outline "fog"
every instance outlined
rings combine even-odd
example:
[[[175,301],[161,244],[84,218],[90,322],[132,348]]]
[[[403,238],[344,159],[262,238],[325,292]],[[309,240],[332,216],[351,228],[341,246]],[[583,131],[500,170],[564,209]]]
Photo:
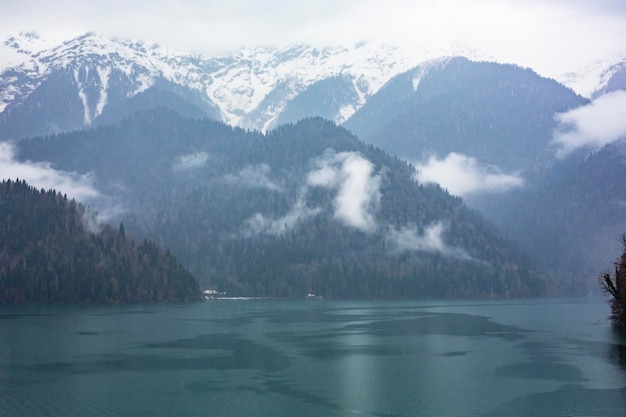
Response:
[[[224,176],[224,180],[234,185],[255,188],[264,188],[276,191],[284,191],[283,187],[278,183],[274,181],[270,178],[271,172],[271,167],[267,164],[259,164],[257,165],[250,165],[245,167],[236,174],[232,174]]]
[[[416,225],[406,226],[399,229],[394,228],[390,228],[387,237],[388,242],[394,247],[394,251],[400,252],[411,251],[417,251],[435,253],[462,259],[470,259],[470,257],[463,249],[449,246],[444,242],[443,235],[445,231],[445,225],[441,222],[435,222],[426,227],[421,232]]]
[[[563,158],[579,148],[588,148],[596,150],[621,138],[626,138],[626,91],[615,91],[601,96],[588,104],[555,116],[558,125],[553,138],[553,145],[557,148],[556,153],[557,157]]]
[[[374,165],[368,160],[356,152],[347,152],[337,153],[328,150],[323,156],[315,161],[315,168],[308,175],[307,182],[308,186],[328,188],[337,191],[333,204],[335,218],[344,224],[368,232],[374,231],[376,227],[375,214],[379,207],[381,197],[380,190],[381,175],[374,173]]]
[[[504,173],[496,167],[492,165],[481,164],[477,159],[463,154],[452,152],[443,159],[431,156],[426,163],[416,165],[415,179],[422,183],[437,183],[451,194],[463,197],[472,194],[500,193],[524,186],[524,180],[519,173]]]
[[[56,169],[48,162],[33,162],[29,161],[21,162],[16,159],[16,153],[14,145],[9,142],[0,142],[0,178],[5,179],[17,180],[16,179],[24,180],[30,185],[39,189],[54,190],[80,202],[84,202],[101,196],[94,184],[94,178],[90,175],[79,174],[74,172],[61,171]]]

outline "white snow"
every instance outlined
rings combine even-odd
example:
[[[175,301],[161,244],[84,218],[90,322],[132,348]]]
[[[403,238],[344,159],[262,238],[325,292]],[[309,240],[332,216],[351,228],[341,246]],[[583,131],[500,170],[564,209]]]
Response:
[[[418,88],[424,76],[432,69],[436,67],[442,67],[446,65],[449,61],[449,57],[442,58],[438,58],[426,61],[418,66],[412,80],[412,85],[414,93]]]
[[[357,99],[340,103],[334,120],[340,124],[353,114],[392,77],[428,62],[418,69],[413,79],[413,88],[417,89],[429,66],[439,64],[445,57],[464,56],[474,60],[487,59],[483,55],[458,45],[429,49],[419,45],[397,47],[378,43],[369,43],[347,47],[320,47],[298,45],[282,48],[268,48],[244,49],[233,55],[210,57],[189,54],[131,40],[114,39],[95,34],[88,34],[53,45],[31,34],[21,34],[5,41],[0,47],[0,113],[11,103],[23,101],[53,70],[65,68],[93,70],[98,72],[100,93],[95,108],[89,109],[83,85],[75,74],[81,99],[85,107],[85,123],[89,124],[102,114],[109,102],[110,77],[113,70],[119,71],[127,76],[130,83],[126,95],[131,97],[151,87],[159,77],[198,92],[213,103],[220,111],[223,121],[230,125],[265,131],[271,128],[290,100],[318,81],[335,76],[344,76],[351,80]],[[564,76],[561,81],[582,95],[589,96],[608,80],[607,63],[600,63],[595,67]],[[17,79],[6,70],[12,70],[20,75]]]
[[[81,101],[83,105],[84,113],[84,123],[86,126],[90,126],[92,122],[88,100],[88,99],[84,91],[84,86],[80,79],[79,69],[75,68],[73,72],[74,77],[76,84],[78,88],[78,94]]]
[[[111,71],[109,67],[99,68],[101,67],[97,68],[98,76],[100,81],[101,87],[99,98],[95,111],[94,116],[96,118],[101,115],[107,103],[108,93],[108,83]]]
[[[577,71],[564,74],[560,77],[557,80],[583,97],[591,98],[595,93],[600,91],[606,87],[607,83],[613,74],[613,71],[619,63],[624,62],[624,58],[608,60],[595,62]]]
[[[344,122],[350,118],[356,111],[356,107],[353,105],[348,104],[341,107],[337,116],[335,117],[334,122],[338,124],[340,124]]]

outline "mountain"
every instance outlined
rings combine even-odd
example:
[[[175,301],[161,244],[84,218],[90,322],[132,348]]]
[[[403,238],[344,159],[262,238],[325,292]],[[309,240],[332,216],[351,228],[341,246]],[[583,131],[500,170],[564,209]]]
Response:
[[[233,54],[211,57],[171,50],[140,42],[106,37],[91,33],[56,44],[40,38],[34,33],[21,33],[5,40],[0,46],[0,139],[15,138],[61,132],[118,121],[138,109],[165,105],[188,117],[206,117],[247,129],[267,131],[284,123],[294,122],[304,117],[322,116],[339,124],[343,123],[365,104],[391,78],[430,60],[445,57],[463,56],[474,60],[485,59],[480,53],[457,46],[435,49],[412,46],[397,47],[374,43],[357,44],[351,47],[318,47],[299,45],[282,48],[263,47],[243,50]],[[566,73],[560,81],[588,98],[619,82],[618,68],[624,60],[604,64],[576,73]]]
[[[198,301],[200,297],[199,287],[192,275],[168,252],[164,251],[147,241],[137,246],[126,234],[122,223],[118,231],[108,226],[103,226],[97,231],[91,231],[92,222],[89,214],[80,204],[52,190],[38,190],[21,181],[9,181],[0,182],[0,240],[1,244],[0,261],[0,304],[46,303],[84,303],[88,302],[107,303],[182,301]]]
[[[318,118],[283,126],[266,134],[242,130],[215,121],[186,119],[164,108],[141,112],[115,125],[43,138],[24,139],[18,143],[20,159],[51,162],[58,169],[80,173],[90,172],[100,190],[116,199],[125,211],[122,219],[128,231],[170,248],[204,285],[236,295],[303,297],[307,292],[337,298],[374,297],[447,297],[536,295],[555,290],[554,283],[543,280],[526,257],[478,214],[438,187],[424,186],[413,179],[414,169],[404,162],[361,142],[344,129]]]
[[[232,55],[208,57],[169,50],[139,42],[109,38],[91,33],[52,46],[31,32],[8,38],[1,46],[0,55],[4,68],[0,68],[0,138],[16,138],[68,131],[119,120],[137,109],[164,104],[185,116],[213,118],[231,125],[265,132],[283,122],[291,122],[300,117],[322,115],[339,123],[343,122],[359,108],[391,77],[433,57],[452,54],[474,56],[473,52],[457,47],[438,50],[427,50],[410,47],[399,48],[380,44],[363,44],[350,47],[319,48],[303,45],[280,48],[244,49]],[[333,91],[340,84],[340,92]]]
[[[494,221],[511,236],[545,269],[554,271],[564,276],[576,276],[597,277],[610,266],[621,251],[620,235],[626,233],[626,186],[623,180],[626,176],[626,142],[622,140],[606,146],[600,150],[591,154],[581,153],[559,161],[549,168],[537,172],[528,178],[528,185],[520,190],[504,195],[496,195],[481,201],[478,207],[481,212]]]
[[[592,98],[596,98],[602,95],[613,91],[622,90],[626,90],[626,59],[623,59],[609,66],[603,73],[603,79],[607,82],[603,82],[598,89],[596,89],[592,95]]]
[[[163,49],[158,46],[88,34],[56,45],[31,34],[21,34],[0,44],[0,140],[55,134],[46,140],[20,141],[21,158],[52,162],[56,168],[96,175],[100,191],[126,208],[124,223],[139,235],[170,247],[204,282],[240,294],[298,294],[310,284],[286,284],[289,273],[299,277],[306,266],[318,277],[326,266],[342,277],[357,276],[355,262],[345,253],[361,253],[353,246],[363,232],[367,243],[382,253],[403,253],[402,262],[417,262],[397,243],[404,237],[404,247],[420,246],[429,258],[420,268],[412,264],[398,272],[397,265],[386,257],[374,257],[366,263],[373,276],[408,276],[408,271],[434,278],[433,253],[444,253],[446,273],[456,274],[471,249],[442,251],[433,242],[447,232],[452,239],[468,239],[448,221],[449,207],[441,215],[407,203],[411,213],[376,219],[369,210],[382,210],[387,193],[378,198],[365,191],[353,198],[364,203],[342,213],[338,195],[353,163],[362,168],[375,160],[380,161],[364,180],[385,179],[389,165],[402,172],[402,188],[412,189],[415,168],[387,156],[382,157],[340,129],[327,128],[338,136],[319,145],[319,120],[298,122],[316,114],[343,126],[370,144],[413,162],[453,156],[470,166],[513,178],[521,193],[494,196],[494,200],[467,197],[465,201],[499,224],[520,245],[540,258],[542,267],[561,273],[569,258],[586,256],[560,236],[555,224],[586,223],[576,217],[591,218],[597,210],[589,203],[574,216],[543,223],[516,211],[516,205],[498,200],[509,197],[535,199],[518,206],[557,212],[568,211],[567,199],[551,200],[549,189],[559,182],[565,165],[555,159],[551,143],[557,114],[588,104],[590,98],[624,87],[624,60],[614,60],[565,76],[561,81],[582,95],[525,67],[473,60],[479,55],[462,49],[426,50],[369,44],[340,48],[319,48],[303,45],[280,48],[244,49],[232,55],[208,57]],[[398,287],[358,282],[352,294],[316,277],[328,295],[399,294]],[[263,261],[265,254],[280,257],[278,248],[302,260],[297,267],[283,262],[277,271]],[[361,213],[360,227],[319,235],[340,219],[347,221],[349,213]],[[296,223],[325,218],[316,231],[287,237]],[[452,283],[432,295],[485,294],[485,288],[456,290]],[[530,277],[530,266],[512,246],[507,246],[506,254]],[[324,186],[308,184],[315,166],[334,180]],[[421,185],[415,200],[424,201],[423,193],[446,194]],[[593,225],[607,231],[622,224],[613,220]],[[599,190],[612,180],[590,173]],[[264,265],[264,284],[253,284],[259,265]],[[341,254],[339,264],[332,264],[327,255],[333,250]],[[268,142],[270,137],[287,141],[281,149]],[[533,245],[530,236],[540,238],[551,229],[544,243]],[[208,253],[220,253],[224,263],[218,266]],[[225,124],[198,121],[194,128],[188,118],[216,120]],[[584,173],[585,158],[572,159]],[[432,284],[412,293],[431,294]],[[487,263],[501,264],[502,259],[492,254]],[[88,128],[94,130],[67,135],[60,133]],[[577,270],[591,272],[594,260]],[[159,106],[178,112],[180,120]],[[221,221],[217,227],[203,213]],[[265,147],[285,159],[266,154]],[[503,293],[524,293],[508,287]],[[310,249],[326,245],[328,252]],[[552,281],[547,287],[562,288]]]
[[[188,117],[206,117],[247,129],[267,131],[284,123],[294,122],[303,117],[322,116],[339,124],[343,123],[358,110],[391,78],[432,59],[460,56],[483,61],[487,56],[456,45],[430,49],[417,45],[398,47],[374,43],[367,43],[346,47],[315,47],[307,45],[297,45],[281,48],[262,47],[242,50],[230,55],[206,56],[167,49],[137,41],[109,38],[92,33],[57,43],[39,37],[34,33],[21,33],[5,40],[0,46],[0,139],[17,138],[67,131],[121,120],[135,110],[164,104]],[[623,82],[623,75],[618,75],[624,59],[596,65],[578,72],[565,73],[559,81],[586,97],[592,97]]]
[[[552,156],[549,146],[556,123],[553,115],[589,102],[553,80],[541,77],[531,70],[510,65],[487,62],[474,62],[464,58],[457,57],[430,61],[394,77],[343,125],[365,141],[408,160],[419,161],[431,155],[442,157],[454,152],[475,158],[482,163],[495,166],[508,171],[521,170]]]
[[[189,85],[181,82],[176,77],[188,76],[195,69],[193,57],[173,55],[168,59],[175,61],[180,71],[176,74],[159,54],[159,50],[140,43],[108,39],[94,34],[87,34],[42,51],[32,50],[29,46],[38,40],[37,35],[27,34],[19,38],[12,37],[4,43],[4,55],[13,55],[7,61],[14,64],[0,73],[0,134],[0,138],[15,138],[74,130],[118,120],[135,110],[165,104],[187,116],[219,118],[220,112],[211,101]]]
[[[573,89],[583,96],[594,99],[604,94],[617,90],[626,90],[626,58],[621,58],[597,62],[577,72],[566,73],[560,81],[565,85]]]
[[[552,143],[555,131],[563,129],[555,115],[587,106],[591,102],[553,80],[541,77],[529,69],[489,62],[473,62],[463,58],[446,58],[428,62],[393,78],[343,125],[367,142],[394,154],[418,163],[418,170],[432,169],[432,160],[443,160],[437,167],[439,179],[455,178],[461,185],[482,182],[477,189],[498,177],[516,184],[508,192],[470,193],[464,196],[464,201],[496,224],[543,268],[568,279],[588,281],[609,265],[619,250],[618,236],[626,231],[623,197],[626,191],[619,180],[625,176],[623,145],[612,145],[590,155],[588,148],[561,159],[556,159],[556,147]],[[604,67],[602,93],[622,88],[623,64]],[[596,282],[587,285],[591,291]]]

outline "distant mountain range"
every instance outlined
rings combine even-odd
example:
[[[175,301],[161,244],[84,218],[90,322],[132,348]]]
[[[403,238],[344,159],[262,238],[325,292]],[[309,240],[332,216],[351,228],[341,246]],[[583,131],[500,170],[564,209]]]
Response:
[[[470,55],[469,51],[454,49],[443,51],[421,51],[376,44],[368,44],[347,48],[318,48],[302,45],[281,49],[264,48],[243,50],[231,56],[208,57],[167,50],[141,43],[109,38],[91,33],[42,50],[41,41],[36,34],[28,33],[7,39],[1,46],[4,68],[0,68],[0,109],[5,115],[3,133],[20,136],[76,129],[108,121],[124,107],[135,110],[146,103],[169,102],[162,94],[175,95],[195,105],[195,110],[187,109],[188,113],[198,112],[234,126],[265,131],[277,125],[281,115],[289,107],[290,115],[306,110],[306,99],[294,100],[303,93],[310,96],[316,89],[323,89],[324,85],[342,83],[342,91],[318,104],[326,117],[339,123],[347,119],[392,76],[409,69],[427,59],[443,55]],[[13,120],[23,118],[26,113],[39,120],[38,127],[29,129]],[[70,110],[70,114],[38,109],[54,106]]]
[[[280,49],[266,48],[246,49],[232,55],[209,57],[168,50],[144,43],[110,38],[91,33],[51,46],[33,33],[23,33],[5,40],[0,46],[0,138],[17,138],[72,130],[117,121],[135,110],[164,103],[186,116],[210,118],[243,128],[266,131],[286,122],[293,122],[307,116],[322,116],[339,124],[345,122],[371,98],[390,79],[427,61],[443,57],[463,56],[475,60],[486,59],[480,53],[457,47],[441,50],[424,50],[407,47],[402,48],[373,43],[343,48],[319,48],[301,45]],[[624,61],[604,64],[582,74],[565,74],[564,81],[590,95],[612,88],[613,84],[623,82]]]

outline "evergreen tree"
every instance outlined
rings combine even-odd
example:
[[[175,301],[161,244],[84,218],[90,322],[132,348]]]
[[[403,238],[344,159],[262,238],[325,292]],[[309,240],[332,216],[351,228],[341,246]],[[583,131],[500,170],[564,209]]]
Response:
[[[250,132],[205,120],[188,120],[161,108],[137,113],[120,124],[46,138],[36,138],[20,141],[20,157],[53,162],[60,170],[97,173],[98,188],[112,191],[127,209],[123,218],[126,233],[169,247],[205,286],[241,296],[303,297],[310,292],[327,297],[344,298],[535,296],[545,294],[545,284],[528,259],[478,214],[439,187],[420,184],[414,180],[415,168],[359,140],[346,130],[318,117],[279,127],[266,134]],[[340,191],[337,184],[331,187],[310,186],[308,174],[319,168],[319,160],[330,161],[339,172],[346,169],[335,157],[345,155],[371,164],[372,177],[366,180],[381,197],[368,208],[376,226],[366,231],[348,225],[334,215]],[[390,231],[408,229],[421,236],[431,224],[445,224],[444,246],[463,249],[464,256],[447,255],[438,250],[399,249],[390,236]],[[126,247],[105,236],[103,240],[121,254]],[[120,293],[125,293],[120,276]],[[345,183],[345,174],[337,174]]]
[[[23,181],[9,181],[0,182],[0,303],[20,304],[27,303],[83,303],[87,302],[112,303],[180,301],[192,301],[201,299],[199,287],[193,276],[168,252],[147,241],[138,247],[125,234],[123,223],[118,230],[106,225],[97,233],[89,232],[83,223],[87,213],[83,206],[53,191],[37,190]]]

